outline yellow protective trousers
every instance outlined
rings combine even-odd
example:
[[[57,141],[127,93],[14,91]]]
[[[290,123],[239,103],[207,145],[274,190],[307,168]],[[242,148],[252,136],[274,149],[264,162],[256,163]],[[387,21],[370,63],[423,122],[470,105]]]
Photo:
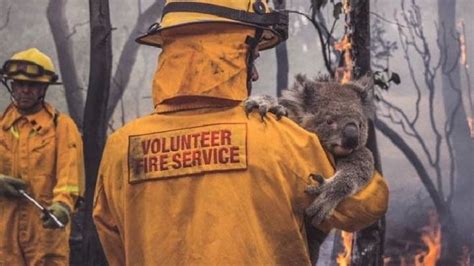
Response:
[[[0,120],[0,173],[24,180],[28,184],[27,192],[45,206],[49,206],[54,202],[62,202],[72,210],[78,197],[82,194],[84,177],[82,142],[79,132],[71,118],[54,110],[50,105],[45,103],[44,108],[38,113],[26,116],[21,116],[13,105],[9,106]],[[69,236],[70,228],[54,230],[43,228],[39,210],[22,198],[8,198],[0,197],[0,265],[67,265],[69,261]]]

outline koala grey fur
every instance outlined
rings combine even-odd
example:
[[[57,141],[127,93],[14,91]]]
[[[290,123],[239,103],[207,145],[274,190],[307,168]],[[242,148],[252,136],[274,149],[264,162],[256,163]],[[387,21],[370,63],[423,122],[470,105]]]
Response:
[[[355,82],[342,84],[329,80],[309,80],[305,76],[297,75],[295,85],[291,89],[284,91],[277,103],[271,96],[254,96],[247,99],[244,104],[247,113],[258,107],[262,120],[267,111],[273,113],[279,117],[286,115],[307,130],[316,133],[326,151],[334,155],[336,166],[336,171],[334,176],[327,178],[323,178],[317,175],[313,175],[320,184],[308,187],[306,192],[318,196],[306,210],[306,214],[312,219],[311,224],[317,225],[330,216],[336,207],[343,199],[356,193],[366,186],[374,173],[374,161],[372,153],[365,147],[368,134],[368,118],[372,115],[374,107],[371,97],[373,84],[372,76],[367,76]]]

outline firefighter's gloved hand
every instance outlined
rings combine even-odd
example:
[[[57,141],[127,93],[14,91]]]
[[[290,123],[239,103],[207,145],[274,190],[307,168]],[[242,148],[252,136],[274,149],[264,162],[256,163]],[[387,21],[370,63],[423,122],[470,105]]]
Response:
[[[18,178],[2,175],[0,173],[0,197],[19,197],[21,196],[18,192],[19,189],[26,189],[27,185],[24,181]]]
[[[54,202],[52,205],[47,208],[53,215],[57,217],[59,221],[65,225],[69,222],[70,216],[70,212],[68,207],[64,204],[60,202]],[[59,227],[51,217],[43,214],[42,217],[43,222],[43,226],[44,228],[55,229],[59,228]]]

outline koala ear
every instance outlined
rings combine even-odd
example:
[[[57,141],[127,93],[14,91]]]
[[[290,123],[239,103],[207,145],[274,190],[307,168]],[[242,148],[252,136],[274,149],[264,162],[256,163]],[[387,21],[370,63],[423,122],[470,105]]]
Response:
[[[306,78],[306,76],[300,75],[296,77],[299,84],[299,88],[298,89],[300,96],[301,100],[300,104],[301,104],[305,112],[310,112],[314,107],[314,106],[318,99],[320,94],[320,88],[323,86],[321,82],[314,81]]]
[[[305,75],[298,74],[296,77],[296,82],[292,88],[283,92],[279,102],[288,109],[290,119],[300,122],[301,119],[308,111],[317,99],[318,94],[317,89],[318,85],[314,82],[307,79]]]
[[[363,76],[357,80],[353,82],[351,82],[352,87],[359,95],[361,99],[362,105],[363,103],[365,113],[369,117],[374,117],[375,112],[374,97],[374,78],[372,73],[368,73]]]
[[[374,80],[374,78],[372,73],[368,73],[363,76],[351,84],[354,85],[354,89],[358,92],[361,98],[364,102],[367,100],[372,100],[368,98],[373,94]]]

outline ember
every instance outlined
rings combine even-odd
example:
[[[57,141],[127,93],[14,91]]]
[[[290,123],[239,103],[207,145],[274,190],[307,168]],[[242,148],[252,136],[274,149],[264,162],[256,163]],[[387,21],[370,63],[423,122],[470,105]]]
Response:
[[[473,138],[474,138],[474,118],[470,117],[467,117],[467,120],[470,131],[470,137]]]
[[[435,266],[440,259],[442,246],[442,242],[441,226],[439,222],[439,217],[434,209],[430,209],[428,212],[428,224],[421,228],[421,234],[418,241],[414,239],[406,239],[397,241],[401,248],[396,252],[392,252],[392,255],[384,258],[384,265],[388,266],[397,265],[406,266],[404,265],[427,266]],[[414,230],[410,235],[417,234]]]
[[[342,231],[341,230],[341,234],[343,242],[344,247],[344,251],[338,254],[337,261],[338,265],[341,266],[349,266],[351,262],[352,246],[353,235],[354,234]]]
[[[345,65],[343,74],[342,78],[340,82],[342,83],[346,83],[352,80],[352,76],[353,62],[351,50],[352,48],[351,40],[349,36],[350,35],[345,35],[341,41],[335,44],[335,49],[344,53],[344,59]]]
[[[467,246],[463,246],[462,253],[462,255],[459,261],[459,265],[462,266],[468,266],[472,265],[471,262],[470,255],[471,255],[468,247]]]
[[[421,238],[424,244],[427,246],[428,250],[420,253],[415,257],[415,265],[426,266],[435,266],[440,257],[442,244],[441,243],[441,227],[439,222],[439,218],[435,210],[430,210],[428,214],[429,218],[429,224],[422,229],[423,232]]]

